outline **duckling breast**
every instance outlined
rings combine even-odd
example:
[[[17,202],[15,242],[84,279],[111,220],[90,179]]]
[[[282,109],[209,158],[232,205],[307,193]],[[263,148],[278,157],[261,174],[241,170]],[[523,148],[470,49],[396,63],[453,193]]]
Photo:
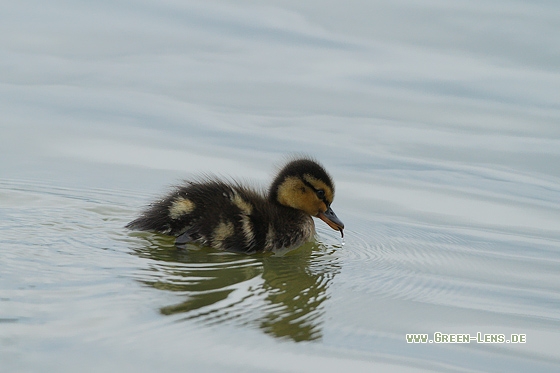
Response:
[[[271,223],[266,238],[266,251],[279,251],[292,249],[303,244],[313,239],[315,232],[315,227],[313,219],[308,215],[298,210],[279,205],[275,208],[279,210],[274,218],[271,219]]]

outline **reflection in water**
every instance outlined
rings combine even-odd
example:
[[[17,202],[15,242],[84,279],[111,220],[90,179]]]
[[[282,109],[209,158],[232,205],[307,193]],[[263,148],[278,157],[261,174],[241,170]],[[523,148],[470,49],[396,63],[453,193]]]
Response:
[[[319,339],[322,335],[323,303],[329,297],[327,290],[332,279],[340,270],[339,259],[334,254],[335,248],[319,243],[310,243],[284,255],[259,254],[250,256],[214,250],[206,247],[190,246],[185,250],[175,249],[172,240],[157,235],[141,234],[148,244],[135,250],[136,255],[154,260],[148,273],[143,274],[142,282],[159,289],[184,293],[186,300],[181,303],[160,308],[162,315],[183,314],[186,319],[196,319],[207,324],[213,324],[232,320],[243,325],[256,325],[267,334],[280,338],[289,338],[295,341],[306,341]]]

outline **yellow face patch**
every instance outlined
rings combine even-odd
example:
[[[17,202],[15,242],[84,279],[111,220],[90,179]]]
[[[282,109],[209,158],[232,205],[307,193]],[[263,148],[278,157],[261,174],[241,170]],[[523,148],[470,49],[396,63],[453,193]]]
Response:
[[[186,198],[180,197],[173,202],[169,209],[169,212],[171,219],[177,219],[183,216],[191,213],[196,207],[194,203],[190,200]]]
[[[305,193],[307,188],[304,183],[295,176],[291,176],[286,178],[278,187],[278,201],[282,204],[291,207],[297,208],[298,203],[298,199]]]
[[[300,179],[294,176],[289,176],[278,186],[278,202],[286,206],[301,210],[315,217],[320,212],[326,211],[325,203],[318,198],[315,192],[310,188]]]

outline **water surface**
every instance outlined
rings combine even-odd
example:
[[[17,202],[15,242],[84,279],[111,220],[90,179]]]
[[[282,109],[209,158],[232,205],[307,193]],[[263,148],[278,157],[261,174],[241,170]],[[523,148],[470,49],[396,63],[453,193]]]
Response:
[[[270,2],[124,1],[105,2],[21,1],[4,5],[0,17],[0,275],[0,371],[243,371],[320,372],[423,371],[551,372],[560,369],[560,127],[560,77],[559,6],[551,2],[374,2]],[[317,240],[285,255],[240,255],[194,246],[178,251],[169,237],[123,229],[145,205],[182,180],[204,172],[233,177],[264,188],[288,154],[307,153],[319,159],[334,177],[337,189],[333,208],[346,225],[344,247],[338,233],[317,220]],[[407,344],[406,333],[526,334],[525,344]]]

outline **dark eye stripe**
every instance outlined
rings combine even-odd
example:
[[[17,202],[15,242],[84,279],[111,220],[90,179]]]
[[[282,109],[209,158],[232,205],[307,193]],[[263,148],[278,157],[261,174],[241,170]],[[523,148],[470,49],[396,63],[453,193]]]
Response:
[[[304,179],[301,179],[301,180],[305,185],[309,187],[316,192],[317,191],[313,185]]]
[[[307,181],[303,179],[302,178],[303,183],[307,186],[311,188],[316,194],[318,198],[322,200],[326,205],[328,208],[329,204],[328,201],[326,199],[326,195],[323,189],[316,189],[312,184]],[[319,192],[322,192],[322,196],[319,196]]]

